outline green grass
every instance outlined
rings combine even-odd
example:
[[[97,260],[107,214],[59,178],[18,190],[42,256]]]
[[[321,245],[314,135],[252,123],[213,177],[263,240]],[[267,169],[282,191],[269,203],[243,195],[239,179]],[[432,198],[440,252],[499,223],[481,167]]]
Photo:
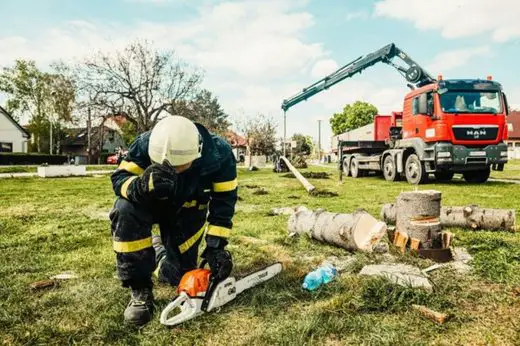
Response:
[[[504,170],[505,171],[500,172],[496,171],[492,171],[491,176],[492,178],[503,179],[509,179],[520,180],[520,160],[509,160],[509,162],[505,165]]]
[[[456,246],[465,246],[475,258],[473,272],[465,277],[448,270],[431,272],[434,290],[431,294],[415,289],[394,286],[383,280],[360,277],[354,274],[344,275],[313,293],[300,289],[303,276],[329,255],[345,255],[346,251],[303,238],[287,240],[286,235],[287,216],[267,216],[272,207],[303,205],[338,212],[350,212],[361,207],[378,217],[382,204],[394,201],[399,193],[414,188],[404,182],[390,183],[379,177],[347,179],[339,185],[336,174],[329,179],[310,180],[319,188],[340,193],[338,197],[322,198],[308,196],[296,179],[283,178],[267,169],[256,172],[239,169],[239,196],[234,229],[229,247],[233,254],[237,276],[274,261],[282,261],[285,270],[276,278],[244,293],[217,313],[207,314],[176,328],[167,329],[158,322],[159,312],[176,293],[173,288],[162,285],[155,286],[158,310],[151,324],[138,331],[122,324],[122,313],[128,301],[128,293],[115,278],[115,257],[111,248],[110,225],[106,217],[114,201],[109,177],[48,179],[30,178],[0,180],[0,278],[0,340],[6,344],[51,345],[75,344],[88,345],[108,344],[125,345],[334,345],[357,344],[375,345],[480,344],[516,344],[519,338],[518,317],[520,313],[520,301],[512,292],[520,285],[520,233],[480,232],[454,229]],[[500,183],[472,185],[457,181],[448,184],[430,184],[419,188],[442,190],[443,205],[479,204],[486,207],[518,208],[520,190],[515,185]],[[37,292],[30,292],[29,284],[67,270],[75,271],[80,278],[60,283],[58,287]],[[421,317],[410,308],[411,304],[422,304],[454,316],[446,325],[437,325]],[[382,262],[382,255],[356,253],[356,270],[369,263]],[[431,262],[408,255],[399,257],[401,261],[426,268]],[[253,193],[263,187],[268,193],[261,196]],[[334,172],[325,168],[313,168],[312,170]]]
[[[35,165],[33,166],[0,166],[0,173],[36,173],[37,171],[37,166]],[[118,166],[116,165],[88,165],[87,167],[87,171],[106,170],[113,170]]]

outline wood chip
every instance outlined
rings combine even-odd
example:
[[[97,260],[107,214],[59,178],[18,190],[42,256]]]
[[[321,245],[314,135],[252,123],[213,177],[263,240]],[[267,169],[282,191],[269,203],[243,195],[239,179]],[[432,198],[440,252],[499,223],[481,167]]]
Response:
[[[406,251],[406,247],[409,238],[407,234],[402,232],[396,231],[394,237],[394,239],[393,243],[396,247],[400,248],[402,253],[403,253]]]
[[[417,305],[413,304],[412,307],[420,313],[420,314],[429,319],[440,324],[442,324],[446,322],[448,318],[447,314],[437,312],[426,307],[427,306]]]
[[[415,238],[411,238],[410,249],[417,251],[419,250],[420,245],[421,241],[420,240]]]
[[[30,286],[31,290],[35,291],[40,290],[46,288],[53,287],[57,285],[57,282],[54,280],[43,280],[35,282],[34,282],[30,284]]]

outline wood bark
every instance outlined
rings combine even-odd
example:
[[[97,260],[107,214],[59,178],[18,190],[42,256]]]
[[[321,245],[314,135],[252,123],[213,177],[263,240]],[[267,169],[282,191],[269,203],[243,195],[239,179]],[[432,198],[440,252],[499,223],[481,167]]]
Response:
[[[396,231],[407,234],[409,238],[420,242],[420,248],[440,248],[440,243],[441,223],[440,225],[441,194],[439,191],[429,190],[419,191],[403,192],[398,196],[396,206]]]
[[[306,178],[302,176],[296,168],[290,163],[288,159],[281,155],[280,159],[283,160],[289,169],[295,176],[309,193],[315,190],[315,188]]]
[[[481,208],[476,205],[470,205],[468,206],[447,206],[441,208],[440,219],[442,227],[451,227],[470,228],[476,230],[492,230],[515,231],[516,215],[514,209],[501,209]],[[382,208],[381,217],[384,221],[390,224],[395,224],[396,220],[396,208],[395,204],[385,204]]]
[[[290,234],[306,234],[313,239],[349,250],[355,250],[371,252],[375,246],[386,233],[386,224],[376,219],[366,212],[362,210],[357,211],[352,214],[342,214],[327,212],[321,209],[316,211],[306,210],[301,210],[297,211],[290,216],[288,223],[288,230]]]

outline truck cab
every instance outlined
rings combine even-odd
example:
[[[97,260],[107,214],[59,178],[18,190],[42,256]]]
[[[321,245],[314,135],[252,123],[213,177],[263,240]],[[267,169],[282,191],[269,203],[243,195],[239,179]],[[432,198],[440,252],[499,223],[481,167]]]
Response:
[[[424,163],[426,172],[433,172],[440,176],[451,177],[455,173],[462,173],[475,182],[487,180],[490,168],[501,171],[507,160],[507,147],[504,142],[507,138],[507,124],[506,119],[508,111],[507,101],[500,84],[491,80],[443,80],[440,76],[438,82],[427,85],[412,91],[405,97],[403,109],[402,136],[397,146],[402,147],[411,147]]]

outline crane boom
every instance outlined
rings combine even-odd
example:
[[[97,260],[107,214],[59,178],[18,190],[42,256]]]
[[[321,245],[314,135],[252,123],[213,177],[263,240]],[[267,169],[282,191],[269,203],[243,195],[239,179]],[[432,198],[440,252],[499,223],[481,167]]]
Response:
[[[414,84],[418,87],[435,82],[435,79],[429,75],[426,71],[393,43],[391,43],[376,51],[365,56],[361,56],[345,65],[326,77],[305,88],[297,94],[287,99],[283,100],[281,108],[286,111],[291,107],[327,89],[343,80],[352,76],[377,63],[382,62],[390,65],[397,69],[406,79],[409,82]],[[398,57],[408,65],[408,68],[403,67],[396,64],[391,60],[395,57]]]

